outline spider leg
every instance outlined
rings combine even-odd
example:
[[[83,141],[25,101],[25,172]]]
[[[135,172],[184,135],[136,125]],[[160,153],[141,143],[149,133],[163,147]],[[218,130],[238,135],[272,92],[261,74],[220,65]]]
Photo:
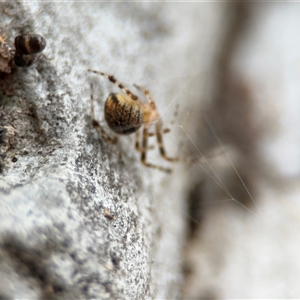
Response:
[[[175,157],[173,158],[166,155],[166,153],[163,142],[163,136],[162,123],[160,119],[156,122],[156,133],[157,141],[159,148],[161,156],[166,160],[174,162],[182,159]]]
[[[140,99],[135,95],[120,82],[112,75],[107,74],[100,71],[98,71],[89,69],[86,71],[91,72],[103,76],[109,80],[119,88],[125,92],[132,100],[137,101]]]
[[[139,134],[139,130],[136,131],[135,140],[135,148],[138,152],[140,149],[140,144],[139,137],[140,139],[139,135],[140,136]]]
[[[136,84],[134,84],[134,88],[135,87],[139,90],[143,92],[147,99],[148,99],[150,107],[156,109],[156,107],[155,103],[148,90],[141,87]],[[163,134],[164,133],[168,133],[170,132],[173,125],[178,114],[178,112],[179,104],[177,103],[174,114],[173,119],[167,128],[162,129]],[[150,137],[156,135],[156,133],[148,133],[149,138]]]
[[[167,133],[170,132],[170,128],[163,129],[161,119],[159,115],[157,116],[159,116],[156,122],[156,130],[155,134],[153,133],[149,133],[148,131],[148,127],[146,126],[144,127],[143,138],[143,148],[145,148],[144,145],[144,140],[146,140],[146,146],[147,148],[147,143],[148,137],[150,137],[156,135],[159,148],[161,156],[166,160],[171,161],[178,161],[181,159],[177,158],[173,158],[166,155],[165,150],[163,143],[163,136],[162,138],[163,133]],[[142,88],[138,85],[134,84],[135,87],[143,92],[149,102],[149,106],[150,106],[152,110],[156,110],[156,106],[154,101],[150,94],[150,92],[146,89]],[[175,117],[177,114],[177,110],[176,108]],[[175,122],[173,121],[172,120],[171,125]]]
[[[148,127],[149,126],[145,125],[143,131],[142,147],[141,152],[141,161],[144,165],[148,167],[153,168],[169,173],[172,171],[170,168],[166,168],[156,165],[149,163],[146,160],[147,152],[148,134]]]
[[[92,121],[93,125],[100,134],[102,134],[105,139],[109,142],[113,144],[114,144],[117,142],[118,138],[118,136],[116,136],[113,138],[110,137],[101,126],[97,120],[95,119],[94,108],[94,102],[93,89],[93,85],[91,82],[90,86],[91,90],[91,113]]]
[[[169,133],[171,130],[173,126],[175,121],[178,114],[179,106],[179,105],[177,102],[173,117],[172,121],[170,123],[167,128],[165,128],[162,130],[164,134],[167,133]]]
[[[143,88],[135,84],[134,83],[134,87],[135,87],[139,90],[143,92],[147,99],[151,108],[154,109],[156,109],[156,107],[155,103],[150,94],[149,90]]]
[[[162,128],[162,133],[165,134],[171,132],[171,130],[174,124],[175,116],[174,119],[170,122],[169,126],[163,129]],[[154,132],[148,132],[148,137],[152,137],[156,135],[156,133]]]
[[[136,151],[141,152],[142,152],[143,148],[140,145],[140,136],[139,131],[140,133],[139,129],[137,132],[136,130],[135,141],[135,147]],[[154,145],[150,145],[149,147],[148,145],[146,150],[154,149]]]

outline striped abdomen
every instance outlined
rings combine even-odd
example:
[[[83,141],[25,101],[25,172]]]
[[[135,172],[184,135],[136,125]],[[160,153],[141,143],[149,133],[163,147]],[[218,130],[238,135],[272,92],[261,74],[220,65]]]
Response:
[[[143,115],[138,101],[132,100],[129,96],[121,94],[112,93],[108,97],[106,101],[105,108],[105,118],[110,128],[117,133],[125,135],[133,133],[139,129],[143,124]]]
[[[36,54],[41,52],[45,49],[46,45],[46,41],[44,37],[40,35],[36,34],[23,34],[25,35],[20,35],[15,38],[15,46],[18,53],[24,55],[31,55]]]

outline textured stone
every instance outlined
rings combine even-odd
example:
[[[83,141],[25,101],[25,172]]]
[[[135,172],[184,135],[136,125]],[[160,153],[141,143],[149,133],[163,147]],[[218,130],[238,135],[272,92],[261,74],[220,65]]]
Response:
[[[108,93],[118,89],[105,79],[85,72],[89,68],[100,70],[114,75],[131,88],[133,83],[144,85],[151,90],[160,112],[167,111],[163,118],[171,119],[176,97],[183,103],[191,101],[192,95],[199,93],[201,85],[190,80],[212,57],[205,47],[217,26],[199,26],[199,18],[208,21],[212,8],[191,4],[145,3],[41,3],[10,1],[0,4],[1,31],[8,36],[7,43],[13,44],[13,39],[17,34],[34,32],[42,35],[47,39],[47,47],[42,58],[31,68],[18,69],[1,77],[0,105],[1,109],[1,132],[0,227],[0,298],[47,299],[52,297],[64,299],[129,299],[178,298],[181,279],[180,253],[184,239],[184,205],[182,198],[188,173],[179,171],[183,166],[176,166],[174,172],[170,175],[146,168],[139,163],[139,155],[134,150],[133,138],[127,137],[121,139],[117,145],[108,144],[92,125],[90,114],[90,81],[95,85],[95,96],[100,100],[95,110],[101,124],[105,125],[102,112],[104,100]],[[172,156],[178,150],[167,141],[166,146]],[[151,153],[150,159],[162,164],[167,164]]]

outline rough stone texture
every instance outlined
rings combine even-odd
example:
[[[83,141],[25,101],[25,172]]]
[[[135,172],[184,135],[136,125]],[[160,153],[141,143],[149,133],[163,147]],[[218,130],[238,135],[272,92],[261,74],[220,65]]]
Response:
[[[198,101],[206,78],[218,48],[222,10],[222,5],[212,5],[161,3],[40,3],[9,1],[0,5],[1,33],[8,35],[8,43],[12,43],[17,34],[30,32],[41,33],[48,41],[44,57],[31,68],[14,70],[11,74],[1,77],[0,120],[1,166],[0,197],[0,299],[46,299],[50,298],[73,299],[167,299],[179,298],[181,275],[181,250],[185,238],[183,193],[189,176],[184,165],[175,166],[174,174],[168,175],[143,167],[135,150],[132,137],[122,138],[117,145],[109,145],[93,127],[90,116],[90,81],[95,84],[95,96],[100,99],[96,111],[100,123],[105,125],[102,114],[103,102],[108,93],[117,89],[104,79],[87,73],[89,67],[113,74],[127,85],[139,83],[150,89],[166,124],[171,118],[177,100],[184,107]],[[176,132],[166,145],[170,155],[181,154],[176,143],[179,139]],[[160,164],[166,164],[152,153],[149,158]]]

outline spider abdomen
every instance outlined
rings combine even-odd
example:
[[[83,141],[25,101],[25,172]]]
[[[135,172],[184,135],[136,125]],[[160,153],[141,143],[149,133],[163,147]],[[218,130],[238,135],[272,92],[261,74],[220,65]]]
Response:
[[[31,55],[36,54],[41,52],[45,49],[46,45],[46,41],[44,37],[40,35],[36,34],[27,34],[23,35],[20,35],[15,38],[15,46],[17,50],[20,54],[27,55]]]
[[[143,115],[140,106],[139,102],[132,99],[129,96],[121,94],[111,93],[108,97],[105,104],[105,118],[110,128],[114,131],[119,134],[127,135],[136,132],[143,124]]]
[[[38,61],[40,57],[40,53],[45,49],[47,43],[45,38],[43,36],[36,34],[23,34],[15,37],[15,46],[16,50],[14,58],[14,61],[17,67],[28,67]]]

